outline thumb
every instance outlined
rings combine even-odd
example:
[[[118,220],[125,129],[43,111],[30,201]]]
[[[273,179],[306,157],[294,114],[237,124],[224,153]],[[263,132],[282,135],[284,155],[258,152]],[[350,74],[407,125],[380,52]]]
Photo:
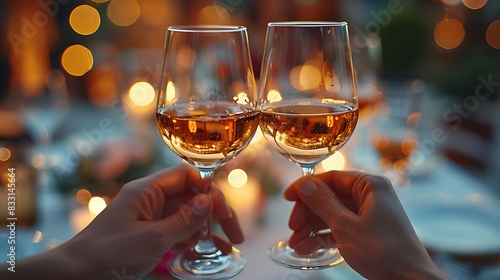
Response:
[[[319,217],[331,228],[332,233],[339,227],[345,226],[345,222],[355,218],[355,214],[348,209],[339,199],[331,189],[322,181],[313,177],[301,177],[295,184],[296,189],[302,201]]]
[[[161,220],[160,223],[168,238],[169,247],[171,247],[177,243],[190,237],[197,231],[199,230],[210,215],[213,207],[209,196],[205,194],[197,194],[193,199],[183,206],[175,213]]]

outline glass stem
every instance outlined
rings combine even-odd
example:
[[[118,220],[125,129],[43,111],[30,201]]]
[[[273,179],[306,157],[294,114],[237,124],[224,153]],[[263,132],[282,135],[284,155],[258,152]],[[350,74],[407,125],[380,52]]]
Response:
[[[300,167],[302,171],[302,176],[312,176],[314,173],[315,169],[315,165],[300,165]],[[294,253],[300,257],[307,258],[315,258],[318,256],[316,251],[310,254],[302,255],[301,255]],[[311,237],[312,237],[316,236],[317,232],[314,230],[314,226],[309,235]]]
[[[312,176],[314,174],[315,166],[316,165],[300,165],[300,167],[302,171],[302,176]]]
[[[212,217],[208,217],[210,218],[204,223],[200,232],[199,238],[194,248],[195,251],[200,254],[207,255],[214,254],[218,250],[213,241],[212,232]],[[214,170],[210,170],[200,170],[200,175],[202,179],[213,176]],[[210,185],[204,188],[204,193],[209,194],[210,189]]]

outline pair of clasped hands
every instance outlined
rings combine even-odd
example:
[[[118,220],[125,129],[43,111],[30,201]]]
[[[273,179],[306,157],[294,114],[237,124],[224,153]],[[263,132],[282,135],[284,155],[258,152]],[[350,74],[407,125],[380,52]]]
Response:
[[[35,279],[42,275],[48,279],[112,279],[112,271],[120,275],[125,273],[128,279],[137,279],[149,273],[160,261],[165,253],[177,246],[183,246],[187,242],[192,242],[205,221],[210,217],[219,222],[228,240],[214,235],[214,241],[221,250],[243,242],[244,238],[235,213],[227,203],[222,193],[210,179],[201,179],[197,170],[186,165],[178,165],[126,184],[108,206],[82,231],[72,239],[50,251],[18,261],[17,272],[11,273],[4,269],[0,271],[0,279]],[[285,190],[285,198],[296,203],[290,215],[289,225],[293,232],[289,243],[298,253],[307,254],[326,244],[336,245],[345,260],[354,270],[369,279],[446,279],[434,264],[417,237],[390,183],[386,178],[357,171],[331,171],[323,174],[299,178]],[[313,237],[309,235],[314,225],[314,230],[330,228],[331,233]],[[204,191],[208,185],[210,190],[207,195]],[[315,216],[311,220],[311,211]]]

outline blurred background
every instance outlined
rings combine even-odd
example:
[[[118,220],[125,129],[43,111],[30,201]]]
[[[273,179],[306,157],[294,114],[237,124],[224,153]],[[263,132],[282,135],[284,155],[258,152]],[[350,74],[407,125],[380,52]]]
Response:
[[[500,264],[500,202],[500,46],[500,2],[496,0],[226,0],[27,0],[21,1],[7,0],[0,3],[1,39],[0,48],[0,170],[2,177],[0,223],[6,222],[9,167],[15,169],[19,236],[29,244],[19,245],[19,257],[40,252],[69,239],[99,213],[125,182],[180,162],[161,141],[155,126],[155,93],[159,79],[166,26],[189,24],[226,24],[247,26],[256,79],[259,75],[267,23],[273,21],[348,21],[354,62],[357,74],[360,118],[355,134],[344,148],[319,166],[317,172],[335,169],[360,169],[386,175],[392,179],[419,235],[442,267],[452,276],[456,263],[466,271],[458,279],[485,279],[485,269]],[[282,189],[300,175],[298,168],[273,152],[258,133],[253,142],[243,154],[217,171],[216,178],[230,201],[246,201],[235,205],[247,232],[252,233],[269,226],[271,202],[280,200]],[[0,248],[4,239],[8,233],[0,230]],[[403,124],[384,123],[395,118]]]

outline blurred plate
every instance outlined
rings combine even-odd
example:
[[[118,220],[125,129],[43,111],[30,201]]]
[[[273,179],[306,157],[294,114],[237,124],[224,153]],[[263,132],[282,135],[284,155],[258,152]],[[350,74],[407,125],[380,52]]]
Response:
[[[466,255],[484,255],[496,253],[500,253],[500,204],[482,203],[468,203],[464,202],[460,204],[445,203],[441,204],[424,204],[418,209],[413,209],[408,215],[419,237],[424,245],[430,249],[453,254]]]

